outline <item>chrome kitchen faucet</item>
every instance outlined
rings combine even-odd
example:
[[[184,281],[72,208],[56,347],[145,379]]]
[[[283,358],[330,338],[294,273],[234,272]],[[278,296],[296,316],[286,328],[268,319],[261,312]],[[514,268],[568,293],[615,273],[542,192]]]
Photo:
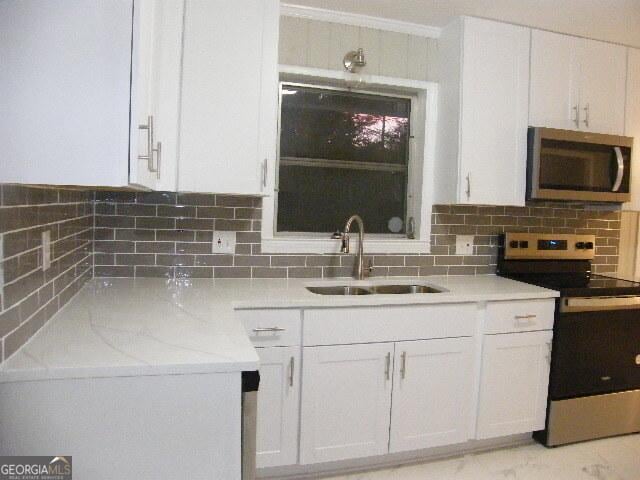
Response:
[[[350,237],[349,235],[351,226],[354,221],[358,224],[359,231],[358,234],[357,270],[356,278],[359,280],[364,280],[365,276],[365,272],[363,264],[363,256],[364,224],[362,218],[358,215],[352,215],[347,221],[343,233],[337,232],[332,238],[341,239],[341,252],[346,254],[350,253]]]

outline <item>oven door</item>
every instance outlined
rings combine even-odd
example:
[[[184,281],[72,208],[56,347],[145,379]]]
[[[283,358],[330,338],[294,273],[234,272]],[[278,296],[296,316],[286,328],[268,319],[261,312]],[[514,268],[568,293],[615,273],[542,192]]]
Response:
[[[530,199],[545,199],[620,202],[628,201],[630,197],[631,138],[543,128],[532,128],[529,132],[529,160],[528,191]]]
[[[640,388],[640,297],[597,297],[589,298],[562,299],[560,310],[555,322],[549,393],[551,401],[589,395],[615,392]]]

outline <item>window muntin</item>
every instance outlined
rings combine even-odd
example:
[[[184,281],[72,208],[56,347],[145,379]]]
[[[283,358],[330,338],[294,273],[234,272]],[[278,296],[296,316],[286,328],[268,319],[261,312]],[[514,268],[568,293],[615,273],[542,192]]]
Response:
[[[411,98],[358,93],[342,90],[282,83],[277,213],[277,231],[281,233],[330,233],[342,227],[345,220],[355,212],[362,216],[368,233],[387,234],[406,234],[406,229],[411,103]]]

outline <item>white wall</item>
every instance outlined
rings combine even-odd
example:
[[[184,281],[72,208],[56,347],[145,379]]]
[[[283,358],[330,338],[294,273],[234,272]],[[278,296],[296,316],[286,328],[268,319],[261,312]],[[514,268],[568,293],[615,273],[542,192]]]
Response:
[[[443,26],[456,16],[466,14],[521,24],[561,32],[636,46],[640,47],[640,1],[634,0],[390,0],[284,0],[288,3],[388,18],[427,25]]]
[[[360,47],[364,49],[367,65],[362,72],[368,74],[419,80],[435,80],[435,75],[432,67],[436,44],[434,39],[386,31],[294,17],[282,16],[280,25],[279,63],[284,64],[336,70],[343,70],[342,60],[345,54]]]

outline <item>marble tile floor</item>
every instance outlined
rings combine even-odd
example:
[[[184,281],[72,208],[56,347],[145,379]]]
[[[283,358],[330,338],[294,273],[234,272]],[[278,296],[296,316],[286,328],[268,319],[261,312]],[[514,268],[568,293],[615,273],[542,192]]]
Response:
[[[533,443],[518,447],[502,449],[384,470],[356,473],[344,476],[330,477],[330,480],[595,480],[640,480],[640,433],[548,449],[537,443]]]

